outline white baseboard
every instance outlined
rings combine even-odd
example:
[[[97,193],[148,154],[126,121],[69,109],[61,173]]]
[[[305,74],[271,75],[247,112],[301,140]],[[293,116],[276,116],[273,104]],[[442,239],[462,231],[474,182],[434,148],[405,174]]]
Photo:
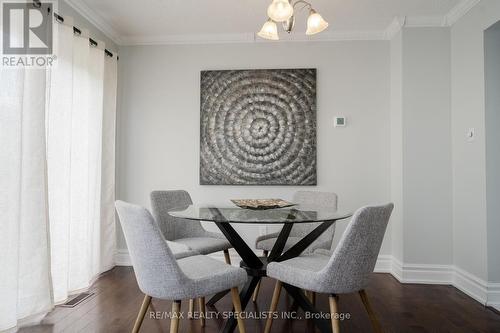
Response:
[[[392,263],[393,257],[390,255],[379,255],[374,271],[378,273],[392,273]],[[131,266],[132,264],[130,259],[129,254],[127,249],[120,249],[116,251],[114,258],[116,266]],[[241,259],[237,253],[234,250],[230,249],[230,257],[231,261],[234,266],[238,266]],[[223,253],[219,251],[220,252],[213,253],[208,256],[219,260],[224,261],[224,257]],[[257,255],[263,255],[260,253],[256,252]]]
[[[375,266],[374,272],[379,273],[392,273],[392,261],[393,257],[390,255],[379,255]]]
[[[486,305],[494,308],[499,311],[500,311],[500,283],[489,283],[487,288],[488,292],[487,302]]]
[[[460,268],[453,265],[412,264],[402,263],[394,257],[392,259],[392,271],[390,272],[399,282],[404,283],[431,284],[450,285],[458,289],[481,304],[491,306],[498,310],[500,309],[500,283],[490,283]]]
[[[451,285],[482,304],[490,306],[500,311],[500,283],[488,283],[472,274],[452,265],[411,264],[402,263],[391,255],[379,255],[374,271],[377,273],[388,273],[392,275],[401,283],[432,284]],[[118,266],[131,266],[131,261],[127,249],[119,249],[115,254],[115,264]],[[234,250],[230,250],[231,265],[238,266],[241,259]],[[213,258],[224,261],[224,257],[222,252],[217,252],[209,255]],[[261,255],[261,253],[256,254]]]
[[[402,283],[438,284],[451,284],[453,273],[452,266],[446,265],[415,264],[410,264],[402,263],[394,257],[392,258],[393,270],[391,273]]]
[[[487,282],[457,267],[455,269],[455,274],[453,278],[453,283],[452,283],[455,287],[484,305],[487,303],[488,295],[488,289]]]

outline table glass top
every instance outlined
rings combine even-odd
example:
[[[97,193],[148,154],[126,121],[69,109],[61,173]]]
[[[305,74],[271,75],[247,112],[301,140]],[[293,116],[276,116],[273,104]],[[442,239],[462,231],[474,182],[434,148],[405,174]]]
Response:
[[[218,222],[229,223],[277,224],[290,223],[308,223],[341,220],[353,216],[351,212],[336,211],[331,209],[326,208],[310,207],[298,205],[292,207],[263,210],[242,209],[237,207],[214,207],[190,205],[191,206],[173,209],[169,213],[171,216],[193,220]]]

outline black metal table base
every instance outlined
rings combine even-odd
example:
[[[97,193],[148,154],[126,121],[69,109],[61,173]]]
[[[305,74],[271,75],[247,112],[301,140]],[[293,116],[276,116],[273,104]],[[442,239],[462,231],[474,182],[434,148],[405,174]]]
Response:
[[[285,245],[292,228],[293,224],[289,223],[285,224],[281,230],[268,258],[257,256],[228,222],[224,218],[217,208],[210,208],[212,213],[220,219],[215,223],[235,249],[242,259],[240,266],[246,270],[248,275],[248,280],[240,292],[240,296],[242,308],[244,311],[258,283],[266,274],[266,267],[268,262],[274,261],[278,262],[290,259],[299,255],[308,247],[324,232],[336,221],[326,221],[322,223],[302,239],[289,249],[283,253]],[[323,333],[331,333],[331,328],[328,320],[321,318],[319,310],[318,312],[299,288],[284,283],[283,286],[288,293],[299,307],[313,315],[311,319],[317,327]],[[223,328],[222,333],[232,333],[236,327],[237,323],[235,317],[230,317]],[[223,291],[213,296],[206,304],[212,306],[219,300],[226,295],[229,291]]]
[[[310,318],[319,330],[323,333],[331,333],[331,328],[329,319],[324,319],[320,311],[318,311],[305,295],[302,290],[298,288],[285,283],[284,282],[283,286],[288,293],[293,299],[296,304],[306,312],[310,313]]]
[[[209,306],[214,306],[216,302],[217,302],[230,292],[230,290],[227,290],[220,292],[211,297],[206,304]]]

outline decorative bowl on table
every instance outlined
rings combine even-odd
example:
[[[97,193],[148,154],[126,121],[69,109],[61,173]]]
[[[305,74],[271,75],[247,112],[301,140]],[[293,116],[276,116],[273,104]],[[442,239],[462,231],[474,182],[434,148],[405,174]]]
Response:
[[[244,209],[263,210],[281,208],[289,207],[297,205],[281,199],[233,199],[232,202],[237,206]]]

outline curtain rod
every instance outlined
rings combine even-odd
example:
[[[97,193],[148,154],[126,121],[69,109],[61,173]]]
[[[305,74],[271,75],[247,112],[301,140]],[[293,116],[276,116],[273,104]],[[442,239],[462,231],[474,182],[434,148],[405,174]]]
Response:
[[[64,18],[60,15],[54,12],[54,16],[57,22],[62,23],[64,23]],[[98,46],[98,42],[93,39],[89,37],[89,41],[90,45],[94,47]],[[41,4],[40,0],[33,0],[33,6],[36,8],[40,8]],[[73,30],[74,34],[81,35],[81,30],[73,25]],[[106,49],[104,49],[106,56],[113,57],[113,53]],[[50,15],[50,6],[48,9]],[[117,60],[119,60],[119,58],[117,55]]]
[[[54,16],[57,22],[62,23],[64,23],[64,18],[60,15],[54,12]],[[90,45],[94,47],[98,46],[98,42],[93,39],[89,37],[89,41]],[[80,29],[74,26],[73,25],[73,30],[74,34],[79,35],[82,33]],[[110,57],[112,58],[113,57],[113,53],[106,49],[104,49],[105,54]],[[119,60],[118,56],[117,55],[117,60]]]

